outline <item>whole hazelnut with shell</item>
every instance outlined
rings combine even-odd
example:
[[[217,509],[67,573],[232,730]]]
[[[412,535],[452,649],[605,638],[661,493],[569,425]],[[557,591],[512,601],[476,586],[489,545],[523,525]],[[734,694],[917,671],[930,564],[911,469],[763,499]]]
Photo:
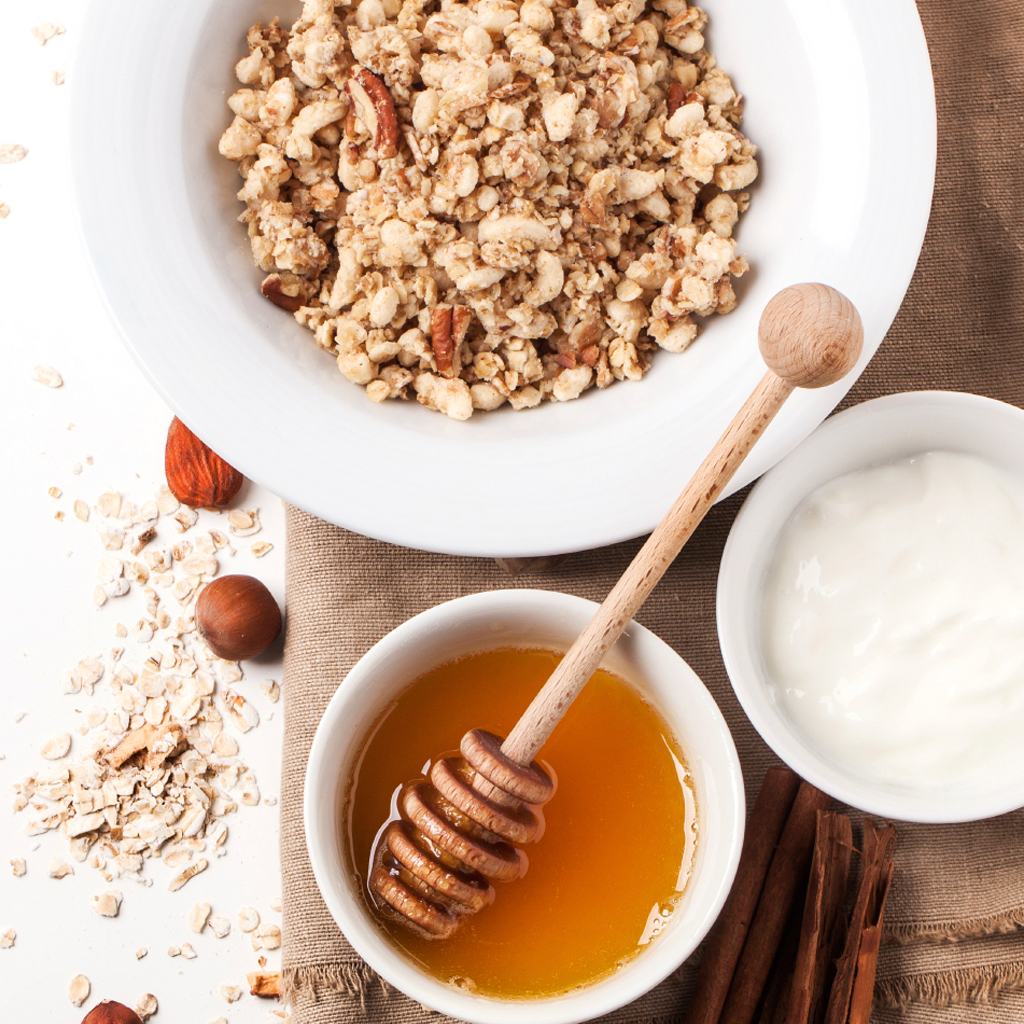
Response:
[[[281,631],[282,619],[278,604],[266,586],[258,579],[245,575],[229,575],[218,578],[210,583],[201,591],[196,603],[196,626],[201,636],[216,656],[231,661],[243,660],[257,656],[273,643]]]
[[[95,1006],[85,1017],[81,1024],[142,1024],[141,1018],[135,1011],[117,1002],[104,1000]]]

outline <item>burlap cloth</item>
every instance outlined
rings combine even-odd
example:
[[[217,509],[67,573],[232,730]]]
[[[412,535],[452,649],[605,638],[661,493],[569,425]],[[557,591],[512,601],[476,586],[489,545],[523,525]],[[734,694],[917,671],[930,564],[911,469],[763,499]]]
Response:
[[[1024,406],[1024,7],[1022,0],[919,0],[936,78],[940,132],[938,170],[932,218],[922,257],[902,309],[886,341],[847,401],[852,403],[895,391],[934,388],[970,391]],[[287,569],[288,630],[285,657],[286,728],[281,812],[284,909],[284,973],[297,1024],[324,1024],[358,1020],[405,1022],[442,1019],[381,984],[346,944],[321,900],[307,859],[302,822],[302,788],[308,748],[325,705],[352,664],[386,632],[426,608],[461,595],[503,587],[539,587],[601,600],[639,547],[638,541],[573,556],[555,573],[512,580],[492,562],[404,550],[351,534],[289,509]],[[901,825],[896,874],[887,914],[889,938],[880,962],[874,1022],[1016,1024],[1024,1021],[1024,812],[958,827]],[[756,794],[765,768],[776,760],[745,718],[728,683],[717,644],[714,605],[718,561],[740,498],[732,498],[714,509],[641,612],[639,620],[674,647],[705,681],[729,723],[742,759],[748,794]],[[618,1022],[679,1020],[694,972],[686,966],[639,1002],[606,1019]],[[899,96],[893,96],[890,116],[899,118]],[[885,245],[887,225],[879,224],[878,245]]]

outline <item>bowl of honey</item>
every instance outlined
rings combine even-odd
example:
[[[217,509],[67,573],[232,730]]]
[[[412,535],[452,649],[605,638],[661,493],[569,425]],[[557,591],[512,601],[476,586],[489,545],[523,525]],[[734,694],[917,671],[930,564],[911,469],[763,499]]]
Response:
[[[745,803],[739,762],[727,725],[701,680],[669,646],[635,622],[627,629],[538,754],[537,762],[556,784],[553,797],[534,811],[543,819],[539,835],[519,849],[520,878],[492,884],[487,904],[446,939],[430,939],[383,905],[368,882],[381,861],[379,838],[389,823],[400,819],[400,793],[429,773],[433,760],[457,750],[463,734],[475,728],[506,736],[598,606],[590,601],[556,593],[516,589],[474,595],[443,604],[411,619],[375,645],[349,672],[325,711],[310,752],[305,791],[305,827],[311,863],[326,904],[351,945],[384,979],[417,1001],[450,1016],[481,1024],[520,1021],[526,1011],[534,1024],[567,1024],[606,1013],[637,998],[668,976],[688,957],[712,925],[729,891],[742,845]]]

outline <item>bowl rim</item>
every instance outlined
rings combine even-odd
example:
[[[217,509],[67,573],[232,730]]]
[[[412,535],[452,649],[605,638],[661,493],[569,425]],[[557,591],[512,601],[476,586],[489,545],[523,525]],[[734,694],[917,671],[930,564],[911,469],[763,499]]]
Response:
[[[759,580],[753,578],[759,565],[762,572],[782,528],[798,506],[818,487],[846,473],[891,461],[894,456],[878,452],[879,440],[866,439],[860,428],[867,420],[882,416],[905,422],[914,420],[923,412],[953,414],[1004,425],[1024,436],[1024,410],[999,400],[966,392],[931,390],[893,393],[860,403],[831,417],[756,483],[733,522],[723,553],[718,576],[716,611],[720,648],[732,689],[755,729],[776,754],[800,775],[835,798],[866,812],[897,820],[936,824],[972,821],[999,815],[1024,806],[1024,784],[982,797],[972,793],[952,795],[943,790],[914,792],[911,787],[890,788],[855,776],[817,753],[774,707],[767,694],[766,681],[755,657],[756,599],[746,597],[759,591]],[[854,464],[837,469],[825,481],[805,484],[818,452],[857,453]],[[985,459],[969,442],[963,450]],[[937,450],[926,441],[915,452]]]
[[[721,816],[702,826],[717,828],[726,848],[726,856],[706,865],[708,893],[702,917],[688,939],[679,931],[684,950],[673,952],[672,931],[619,973],[576,991],[558,996],[524,1000],[508,1000],[475,995],[452,988],[410,965],[404,956],[379,939],[379,933],[361,903],[339,895],[327,884],[329,867],[317,814],[325,798],[317,777],[329,746],[340,739],[349,749],[364,738],[342,729],[350,705],[372,686],[373,674],[389,655],[438,630],[466,612],[532,615],[537,620],[558,612],[589,616],[598,606],[595,602],[554,591],[518,589],[483,592],[457,598],[422,612],[391,631],[359,659],[331,697],[311,744],[304,783],[303,816],[307,850],[320,893],[341,932],[370,967],[396,988],[433,1009],[476,1024],[506,1024],[521,1020],[525,1009],[537,1024],[570,1024],[607,1013],[637,999],[669,976],[696,948],[718,916],[730,890],[738,865],[745,825],[746,807],[742,770],[730,730],[710,692],[680,655],[653,633],[633,621],[627,629],[631,644],[663,656],[665,651],[685,669],[685,683],[680,699],[701,704],[701,714],[711,716],[717,723],[713,742],[728,768],[726,778],[715,775],[714,788]],[[391,954],[382,960],[366,940],[372,933]],[[701,771],[701,758],[687,761],[694,773]],[[637,679],[629,683],[643,692]]]

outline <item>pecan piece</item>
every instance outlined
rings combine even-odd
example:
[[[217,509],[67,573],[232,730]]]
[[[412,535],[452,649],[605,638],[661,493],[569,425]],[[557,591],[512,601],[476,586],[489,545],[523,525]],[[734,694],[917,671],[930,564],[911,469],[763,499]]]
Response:
[[[346,82],[346,88],[353,102],[357,116],[374,139],[374,146],[381,158],[392,158],[397,154],[398,122],[393,100],[385,84],[367,68],[358,66],[353,69],[351,78]]]
[[[680,82],[673,82],[668,87],[666,100],[667,104],[666,114],[670,118],[683,104],[686,93],[685,87]]]
[[[275,305],[291,313],[297,311],[304,303],[301,295],[290,295],[285,292],[283,283],[279,274],[271,274],[261,283],[261,293]]]
[[[472,313],[469,307],[456,305],[440,304],[433,309],[431,317],[431,343],[438,372],[445,376],[452,377],[457,375],[456,356],[460,346],[465,338],[472,319]]]

